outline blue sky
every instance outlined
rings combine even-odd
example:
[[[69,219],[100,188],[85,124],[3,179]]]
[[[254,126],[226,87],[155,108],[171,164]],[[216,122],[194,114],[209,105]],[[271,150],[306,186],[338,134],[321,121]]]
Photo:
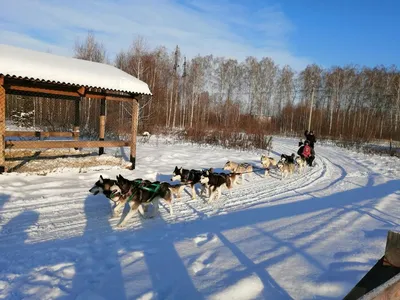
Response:
[[[287,64],[298,70],[310,63],[316,63],[324,67],[335,65],[357,64],[370,66],[400,64],[400,0],[383,0],[379,1],[363,0],[249,0],[245,1],[233,0],[83,0],[0,0],[0,43],[7,44],[64,55],[72,55],[74,44],[77,38],[83,39],[89,30],[94,31],[98,39],[103,42],[111,60],[119,50],[128,48],[136,36],[142,36],[150,48],[162,44],[172,51],[177,43],[181,48],[182,52],[190,57],[209,54],[234,58],[241,60],[248,56],[262,57],[267,56],[271,57],[280,65]]]
[[[320,1],[312,0],[292,1],[286,0],[281,2],[281,7],[287,17],[296,26],[296,32],[291,37],[292,51],[300,56],[305,55],[322,64],[329,65],[342,65],[352,63],[371,66],[382,64],[387,65],[395,64],[400,66],[400,0],[342,0]]]

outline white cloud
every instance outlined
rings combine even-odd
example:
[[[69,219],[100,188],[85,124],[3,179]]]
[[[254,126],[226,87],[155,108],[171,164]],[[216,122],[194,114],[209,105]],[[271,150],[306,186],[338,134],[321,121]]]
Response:
[[[194,1],[187,0],[184,5],[172,0],[119,0],[111,1],[87,0],[83,1],[73,0],[68,1],[48,0],[0,0],[1,7],[0,14],[0,42],[43,51],[49,50],[56,54],[71,55],[76,38],[85,36],[89,30],[94,31],[97,38],[103,42],[111,58],[122,49],[127,49],[131,44],[133,39],[139,35],[144,37],[150,46],[164,45],[172,51],[175,45],[179,45],[183,53],[190,57],[210,54],[235,58],[241,60],[250,55],[258,57],[269,56],[281,65],[288,64],[299,70],[311,61],[307,58],[295,56],[290,50],[289,37],[294,28],[279,7],[267,6],[255,12],[244,5],[232,4],[225,0],[214,2],[210,0]]]

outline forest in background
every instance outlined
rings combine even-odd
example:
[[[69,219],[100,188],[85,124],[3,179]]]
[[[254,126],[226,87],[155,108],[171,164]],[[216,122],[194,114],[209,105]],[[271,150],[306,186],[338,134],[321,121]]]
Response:
[[[292,136],[302,136],[304,130],[308,128],[311,100],[313,100],[311,128],[318,137],[347,140],[368,141],[375,139],[389,139],[400,140],[400,73],[396,66],[389,67],[377,66],[373,68],[353,65],[337,66],[325,69],[315,64],[309,65],[298,73],[288,65],[279,66],[269,57],[262,58],[248,57],[243,61],[210,55],[186,59],[179,46],[172,52],[162,46],[150,48],[142,37],[135,39],[129,48],[120,52],[113,59],[107,56],[107,48],[90,32],[85,40],[75,42],[74,57],[87,60],[111,64],[147,83],[153,96],[140,96],[140,130],[155,133],[160,132],[183,131],[193,140],[204,141],[219,139],[231,139],[244,133],[255,136],[261,141],[264,135],[277,134]],[[15,96],[10,96],[7,106],[7,115],[10,117],[21,111],[32,114],[34,126],[51,126],[53,130],[72,129],[74,106],[70,101],[35,98],[31,101],[23,101]],[[129,103],[107,103],[107,132],[119,135],[130,132],[130,119],[131,109]],[[98,127],[99,101],[89,99],[82,103],[81,124],[82,131],[92,136],[96,134]]]

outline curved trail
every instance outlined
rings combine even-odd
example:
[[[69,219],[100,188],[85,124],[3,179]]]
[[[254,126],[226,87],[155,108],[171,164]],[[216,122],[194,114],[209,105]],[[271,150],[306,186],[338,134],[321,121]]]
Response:
[[[219,200],[212,203],[207,203],[208,199],[197,196],[197,200],[192,200],[190,196],[184,192],[182,199],[173,201],[174,215],[170,216],[166,203],[162,201],[160,209],[161,217],[168,223],[184,222],[194,220],[200,216],[206,216],[210,217],[217,214],[222,214],[248,208],[255,205],[272,204],[278,204],[285,201],[284,199],[275,203],[273,199],[281,198],[287,195],[291,195],[294,191],[310,188],[324,181],[327,185],[335,181],[334,174],[338,172],[338,168],[323,155],[319,155],[316,160],[317,166],[312,168],[307,167],[304,173],[300,175],[297,171],[290,177],[281,181],[279,170],[271,170],[271,176],[264,178],[262,170],[258,170],[252,175],[250,183],[248,175],[244,183],[237,185],[231,190],[231,194],[225,190]],[[36,241],[49,239],[53,236],[71,236],[75,230],[83,231],[86,223],[84,210],[82,211],[83,203],[88,195],[88,185],[76,192],[64,192],[69,189],[63,186],[62,192],[54,197],[45,195],[50,194],[57,183],[42,184],[41,189],[33,191],[39,196],[15,200],[12,206],[8,206],[2,210],[2,216],[12,215],[22,210],[34,210],[38,212],[42,221],[23,232],[34,235]],[[98,207],[94,201],[86,206],[94,215],[99,212],[98,223],[95,215],[91,222],[98,230],[110,231],[109,225],[104,223],[104,205]],[[22,232],[17,228],[9,230],[6,234],[0,234],[0,245],[5,245],[8,241],[12,240],[14,235],[18,235]],[[133,229],[142,226],[143,221],[148,223],[150,221],[135,217],[128,223],[127,228]],[[294,150],[287,146],[280,147],[281,153],[290,153]],[[119,218],[110,219],[110,225],[114,230]],[[24,224],[19,224],[21,228],[25,228]],[[328,179],[326,173],[330,175]]]
[[[223,191],[220,199],[211,203],[199,196],[194,200],[184,191],[181,199],[173,202],[174,215],[170,216],[168,205],[161,200],[160,217],[145,220],[137,215],[132,218],[124,229],[115,228],[120,218],[111,218],[110,203],[103,195],[93,196],[87,192],[98,178],[98,172],[56,174],[45,176],[24,176],[6,175],[0,185],[0,274],[0,289],[7,299],[17,299],[37,297],[44,299],[77,299],[96,298],[117,299],[173,299],[234,298],[239,291],[251,292],[254,299],[303,299],[318,298],[341,299],[374,264],[382,252],[387,229],[400,228],[399,183],[400,167],[395,167],[389,158],[368,157],[333,147],[317,145],[316,165],[300,174],[296,171],[291,177],[281,180],[278,170],[271,169],[271,176],[264,178],[264,170],[259,170],[229,191]],[[133,172],[125,170],[120,171],[124,177],[168,180],[175,164],[187,168],[220,167],[228,160],[247,161],[260,167],[258,154],[215,148],[210,149],[190,146],[163,145],[139,144],[139,161],[146,162]],[[295,153],[297,141],[277,138],[274,144],[274,153]],[[105,177],[116,177],[118,170],[107,170],[101,174]],[[114,293],[124,291],[126,296]]]

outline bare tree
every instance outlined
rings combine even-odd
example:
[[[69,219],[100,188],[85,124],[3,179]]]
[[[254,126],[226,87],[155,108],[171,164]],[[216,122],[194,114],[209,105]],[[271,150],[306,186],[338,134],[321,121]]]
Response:
[[[85,40],[81,42],[78,38],[75,43],[74,53],[74,57],[80,59],[96,62],[105,63],[107,62],[106,51],[104,45],[96,40],[95,36],[93,32],[88,32]]]
[[[95,36],[93,32],[88,32],[86,39],[82,42],[78,39],[75,44],[74,55],[75,58],[96,62],[103,63],[107,63],[106,51],[104,45],[96,40]],[[88,132],[92,126],[94,126],[90,124],[92,117],[91,119],[91,114],[94,110],[93,107],[93,103],[98,107],[99,105],[98,101],[93,102],[90,98],[86,100],[88,101],[83,102],[87,105],[83,109],[84,112],[83,117],[86,119],[84,127]]]

